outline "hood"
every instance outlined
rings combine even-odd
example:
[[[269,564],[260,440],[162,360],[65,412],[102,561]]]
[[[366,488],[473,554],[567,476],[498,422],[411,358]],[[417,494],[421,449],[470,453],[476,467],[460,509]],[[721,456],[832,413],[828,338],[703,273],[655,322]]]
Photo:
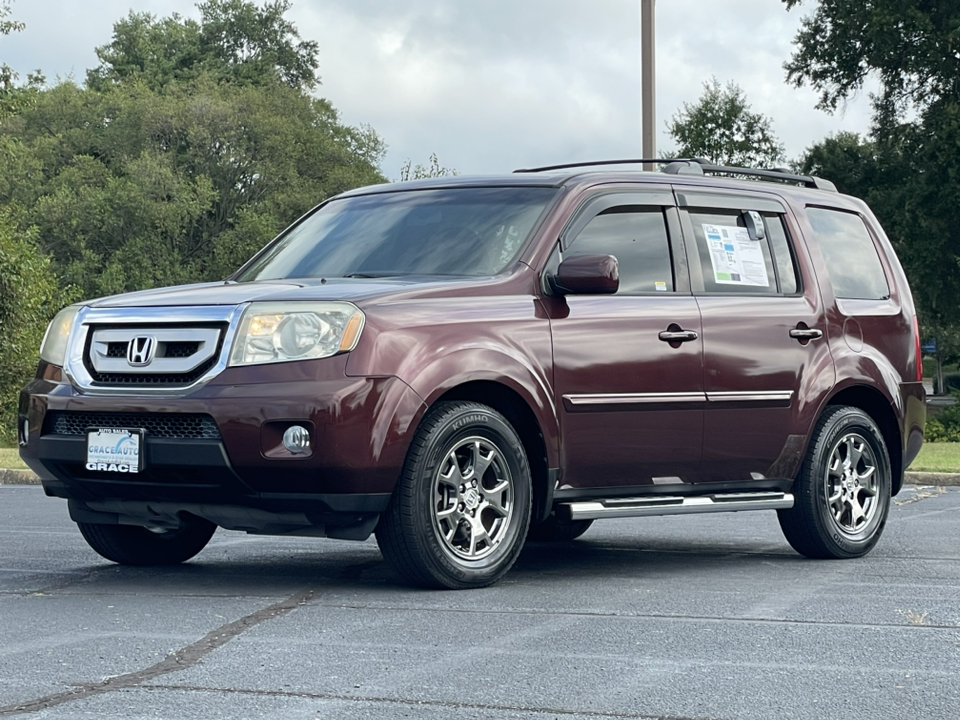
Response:
[[[82,304],[97,308],[202,306],[215,305],[234,305],[254,301],[308,301],[341,300],[355,302],[392,295],[406,294],[413,290],[430,290],[462,283],[469,279],[429,276],[407,276],[394,278],[359,279],[346,278],[287,280],[279,280],[239,283],[230,281],[179,286],[134,292],[92,300]]]

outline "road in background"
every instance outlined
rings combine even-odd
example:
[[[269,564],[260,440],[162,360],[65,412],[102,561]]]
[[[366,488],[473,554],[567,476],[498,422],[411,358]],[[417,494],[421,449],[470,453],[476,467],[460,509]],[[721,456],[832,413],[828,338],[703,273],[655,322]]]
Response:
[[[909,488],[897,498],[884,536],[872,554],[858,561],[808,561],[797,556],[782,539],[774,512],[597,522],[581,540],[563,544],[529,544],[512,572],[499,585],[478,591],[432,592],[401,587],[381,560],[375,544],[287,538],[262,538],[221,531],[193,562],[174,568],[125,568],[108,563],[88,549],[66,513],[65,502],[45,498],[40,487],[0,487],[0,718],[274,718],[286,720],[376,718],[669,718],[752,719],[956,718],[960,696],[960,488]]]

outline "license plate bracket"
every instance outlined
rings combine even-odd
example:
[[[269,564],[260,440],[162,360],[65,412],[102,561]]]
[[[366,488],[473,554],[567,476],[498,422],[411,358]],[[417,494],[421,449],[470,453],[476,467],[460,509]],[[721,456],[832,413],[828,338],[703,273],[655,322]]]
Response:
[[[86,469],[92,471],[135,474],[144,471],[144,444],[145,430],[136,428],[87,428]]]

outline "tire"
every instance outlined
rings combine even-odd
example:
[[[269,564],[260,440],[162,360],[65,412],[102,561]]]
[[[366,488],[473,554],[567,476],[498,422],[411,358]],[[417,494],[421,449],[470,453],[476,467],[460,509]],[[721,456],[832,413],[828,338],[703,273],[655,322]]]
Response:
[[[217,526],[202,518],[192,518],[179,529],[161,532],[156,532],[140,526],[77,523],[80,531],[90,547],[104,558],[123,565],[142,566],[171,565],[182,563],[198,554],[207,544],[213,535]]]
[[[885,442],[877,426],[871,418],[859,409],[846,406],[830,406],[822,415],[816,426],[794,490],[795,504],[792,509],[778,511],[779,522],[786,539],[797,552],[811,558],[852,558],[864,556],[876,545],[885,526],[888,515],[892,488],[892,470]]]
[[[491,408],[476,402],[441,402],[429,411],[417,432],[389,506],[378,523],[376,537],[383,556],[406,582],[422,587],[456,589],[484,587],[495,583],[511,568],[520,553],[529,526],[532,484],[528,461],[518,434],[503,416]]]
[[[554,512],[542,523],[531,525],[528,534],[528,540],[532,541],[555,542],[571,541],[580,537],[590,528],[594,521],[590,519],[586,520],[565,520],[557,517]]]

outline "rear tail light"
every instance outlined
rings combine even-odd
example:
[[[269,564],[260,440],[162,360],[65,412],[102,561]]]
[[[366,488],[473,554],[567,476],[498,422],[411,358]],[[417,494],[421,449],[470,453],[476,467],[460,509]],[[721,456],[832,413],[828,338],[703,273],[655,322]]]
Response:
[[[921,382],[923,378],[923,360],[922,353],[921,338],[918,318],[915,315],[914,320],[915,350],[916,350],[917,378],[917,382]]]

